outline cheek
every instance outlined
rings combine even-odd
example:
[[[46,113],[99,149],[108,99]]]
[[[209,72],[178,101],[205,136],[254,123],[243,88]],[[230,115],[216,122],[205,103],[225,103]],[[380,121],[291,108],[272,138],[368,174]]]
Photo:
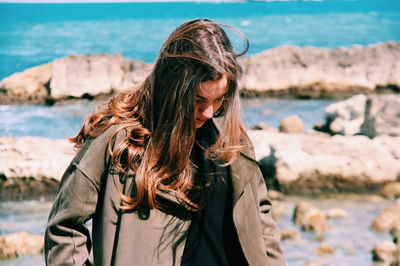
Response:
[[[219,102],[215,103],[213,107],[214,111],[215,114],[222,106],[223,104],[222,100],[221,102]]]
[[[195,118],[197,118],[201,112],[201,106],[198,104],[196,104],[195,107]]]
[[[224,101],[220,101],[216,103],[215,104],[215,108],[218,109],[222,106],[223,102]]]

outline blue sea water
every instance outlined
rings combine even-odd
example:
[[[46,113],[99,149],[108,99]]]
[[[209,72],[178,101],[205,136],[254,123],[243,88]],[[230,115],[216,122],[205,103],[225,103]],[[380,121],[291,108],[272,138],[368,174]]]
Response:
[[[30,67],[45,63],[64,56],[95,53],[119,53],[128,58],[153,62],[163,41],[173,29],[188,19],[204,17],[236,27],[248,36],[250,43],[249,55],[278,46],[289,45],[328,47],[351,46],[355,44],[365,45],[392,40],[400,41],[400,0],[326,0],[324,1],[294,1],[276,2],[248,1],[236,3],[222,2],[111,3],[40,4],[0,3],[0,79]],[[91,110],[84,105],[74,104],[58,107],[28,106],[0,106],[0,135],[23,136],[29,135],[60,138],[75,134],[84,116]],[[323,122],[323,109],[330,101],[255,101],[244,104],[244,116],[247,124],[251,126],[261,121],[268,125],[276,127],[282,117],[296,113],[303,118],[308,129],[316,122]],[[231,34],[237,49],[243,48],[243,41]],[[276,110],[267,116],[259,111],[266,108]]]
[[[0,105],[0,136],[14,136],[18,137],[31,136],[35,136],[59,139],[64,139],[69,136],[75,136],[81,127],[83,119],[100,103],[98,101],[88,102],[83,101],[77,103],[52,106],[28,105]],[[324,108],[334,101],[330,100],[300,100],[259,98],[257,99],[242,99],[243,117],[247,126],[251,127],[261,122],[270,127],[277,128],[281,120],[287,116],[292,115],[299,115],[303,121],[306,130],[312,129],[314,124],[320,122],[324,122]]]
[[[74,54],[105,53],[120,53],[126,57],[150,62],[154,61],[162,42],[175,27],[189,19],[200,17],[205,17],[237,27],[247,35],[251,44],[250,54],[258,53],[266,49],[284,45],[328,47],[349,46],[356,44],[365,45],[392,40],[400,41],[400,0],[327,0],[325,1],[246,2],[234,3],[219,2],[215,3],[196,2],[178,3],[169,2],[155,3],[39,4],[14,4],[0,3],[0,79],[18,71],[62,57]],[[239,50],[241,45],[238,41]]]

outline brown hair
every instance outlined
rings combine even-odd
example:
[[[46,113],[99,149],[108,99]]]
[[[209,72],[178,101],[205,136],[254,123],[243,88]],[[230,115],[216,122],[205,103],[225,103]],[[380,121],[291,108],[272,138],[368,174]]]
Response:
[[[78,135],[71,139],[79,148],[87,137],[95,137],[113,125],[119,125],[118,130],[126,129],[127,133],[126,138],[110,151],[114,168],[122,172],[133,171],[135,175],[136,192],[132,197],[121,195],[125,209],[134,209],[143,203],[152,208],[162,208],[156,198],[156,190],[171,190],[175,191],[185,207],[192,210],[196,210],[200,207],[188,198],[187,192],[192,186],[192,165],[189,157],[195,140],[195,102],[196,92],[201,82],[214,80],[226,74],[228,80],[228,91],[222,106],[216,115],[224,115],[224,124],[217,140],[206,152],[208,159],[223,159],[227,165],[231,164],[239,152],[247,146],[248,140],[241,118],[239,101],[238,80],[243,71],[236,59],[248,50],[248,40],[243,34],[234,29],[247,42],[243,53],[235,53],[226,33],[222,27],[233,28],[204,19],[194,19],[183,24],[173,31],[161,48],[159,55],[151,72],[141,84],[131,89],[118,94],[106,104],[102,105],[91,115],[86,120]],[[116,131],[110,141],[116,136]]]

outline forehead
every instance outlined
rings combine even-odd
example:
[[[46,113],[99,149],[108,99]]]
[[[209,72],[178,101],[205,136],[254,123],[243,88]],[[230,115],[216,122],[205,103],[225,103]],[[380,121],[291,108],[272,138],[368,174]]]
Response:
[[[196,93],[196,95],[205,98],[211,99],[218,98],[223,96],[227,93],[228,89],[228,81],[227,76],[223,75],[221,77],[215,80],[211,81],[201,82],[199,88]]]

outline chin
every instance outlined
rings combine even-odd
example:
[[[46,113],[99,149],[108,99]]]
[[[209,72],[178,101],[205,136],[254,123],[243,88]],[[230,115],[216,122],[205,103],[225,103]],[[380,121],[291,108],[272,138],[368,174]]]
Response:
[[[205,121],[203,122],[196,122],[196,129],[200,128],[204,125]]]

